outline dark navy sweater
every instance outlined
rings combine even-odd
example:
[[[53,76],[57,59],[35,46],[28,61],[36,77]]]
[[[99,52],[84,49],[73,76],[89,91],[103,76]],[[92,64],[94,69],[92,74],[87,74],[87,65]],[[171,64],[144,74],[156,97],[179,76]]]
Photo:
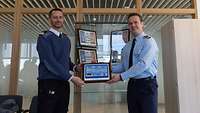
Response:
[[[41,35],[39,35],[37,42],[37,50],[39,55],[40,63],[38,69],[39,74],[38,79],[39,80],[53,79],[54,80],[62,80],[66,81],[67,80],[72,76],[69,72],[70,70],[74,70],[73,69],[74,64],[71,61],[70,56],[70,52],[71,46],[69,38],[64,34],[62,34],[62,38],[59,37],[52,32],[51,31],[47,31],[45,34]]]

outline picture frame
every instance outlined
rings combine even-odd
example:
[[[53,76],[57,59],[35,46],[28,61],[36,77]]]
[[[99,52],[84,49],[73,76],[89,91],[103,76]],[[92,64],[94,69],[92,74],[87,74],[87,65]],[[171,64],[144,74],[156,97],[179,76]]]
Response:
[[[83,48],[79,48],[78,51],[79,59],[79,63],[83,63],[81,64],[88,63],[97,63],[98,62],[97,57],[97,53],[95,49],[89,49]]]
[[[83,67],[83,71],[82,80],[86,83],[94,83],[101,82],[105,82],[111,79],[111,74],[110,63],[87,63],[89,64],[84,64]]]
[[[92,47],[96,48],[97,46],[97,40],[96,31],[82,29],[78,29],[79,44],[81,46]]]

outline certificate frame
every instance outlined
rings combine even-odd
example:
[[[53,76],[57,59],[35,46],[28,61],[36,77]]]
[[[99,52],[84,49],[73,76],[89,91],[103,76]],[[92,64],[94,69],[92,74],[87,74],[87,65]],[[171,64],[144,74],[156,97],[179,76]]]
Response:
[[[79,43],[80,46],[91,47],[96,48],[97,46],[97,38],[96,31],[82,29],[78,29],[78,35],[79,39],[78,37]]]
[[[78,51],[79,59],[79,63],[83,64],[88,63],[97,63],[98,62],[97,57],[97,53],[95,49],[89,49],[83,48],[79,48]]]
[[[111,74],[110,63],[89,63],[87,64],[83,64],[82,80],[86,83],[92,83],[105,82],[110,80],[111,78]]]

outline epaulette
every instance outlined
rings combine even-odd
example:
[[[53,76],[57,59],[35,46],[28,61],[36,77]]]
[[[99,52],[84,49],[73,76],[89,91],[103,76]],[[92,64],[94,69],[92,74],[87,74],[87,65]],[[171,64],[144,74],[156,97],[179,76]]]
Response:
[[[145,35],[144,38],[146,39],[150,39],[151,37],[147,35]]]
[[[41,36],[46,37],[46,35],[48,35],[47,31],[43,31],[39,33],[39,37],[43,37]]]
[[[63,35],[66,36],[67,36],[67,34],[62,32]]]

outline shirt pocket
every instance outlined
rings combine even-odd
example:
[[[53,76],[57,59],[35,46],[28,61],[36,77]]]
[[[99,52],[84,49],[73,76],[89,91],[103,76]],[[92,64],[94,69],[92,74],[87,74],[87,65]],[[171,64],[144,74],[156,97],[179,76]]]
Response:
[[[124,59],[127,59],[125,58],[129,57],[129,51],[124,51],[121,53]]]
[[[136,46],[134,49],[134,56],[139,57],[139,55],[140,55],[142,50],[142,46]]]

